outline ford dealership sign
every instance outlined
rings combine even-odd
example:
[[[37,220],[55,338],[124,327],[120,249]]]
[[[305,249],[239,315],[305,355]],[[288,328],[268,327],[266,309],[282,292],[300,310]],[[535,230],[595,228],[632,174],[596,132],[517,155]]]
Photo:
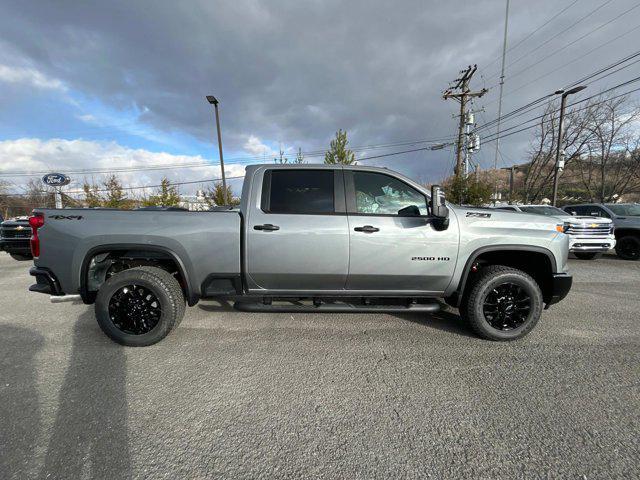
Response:
[[[52,173],[45,175],[42,179],[43,183],[50,186],[59,187],[67,185],[70,183],[70,178],[66,175],[59,173]]]

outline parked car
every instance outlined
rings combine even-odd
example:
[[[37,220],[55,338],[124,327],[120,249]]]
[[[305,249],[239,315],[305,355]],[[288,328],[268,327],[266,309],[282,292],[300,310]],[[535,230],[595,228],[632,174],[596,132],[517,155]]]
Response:
[[[604,218],[611,219],[614,225],[614,229],[616,240],[616,253],[618,257],[627,260],[640,260],[640,204],[634,203],[620,204],[582,204],[565,206],[564,210],[572,215],[588,216],[594,218]]]
[[[98,324],[111,339],[124,345],[143,346],[159,342],[182,320],[186,304],[193,306],[202,298],[232,299],[236,309],[247,312],[435,312],[441,307],[440,298],[456,308],[479,336],[494,340],[513,340],[528,334],[538,322],[543,309],[566,297],[573,279],[567,272],[569,241],[560,222],[554,218],[446,205],[441,189],[435,185],[431,191],[401,175],[384,168],[331,165],[266,165],[247,166],[240,208],[205,212],[36,209],[30,220],[33,230],[34,267],[29,271],[38,281],[29,290],[72,299],[78,297],[88,304],[94,303]]]
[[[0,223],[0,251],[3,250],[9,253],[13,259],[22,261],[31,259],[32,257],[30,246],[31,229],[29,225],[29,221],[28,217],[17,217],[12,219],[8,219]]]
[[[550,205],[502,205],[494,207],[497,209],[550,216],[562,221],[564,226],[564,231],[570,238],[569,250],[578,258],[584,260],[591,260],[597,258],[600,254],[614,248],[616,243],[612,221],[606,218],[596,218],[589,216],[573,216],[561,209]]]

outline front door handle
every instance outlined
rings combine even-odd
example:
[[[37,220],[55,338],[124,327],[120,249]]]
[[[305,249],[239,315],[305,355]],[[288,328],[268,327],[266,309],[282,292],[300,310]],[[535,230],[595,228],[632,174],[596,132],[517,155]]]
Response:
[[[354,231],[361,232],[369,233],[378,232],[379,230],[380,229],[370,225],[366,225],[361,227],[356,227],[355,226]]]
[[[269,224],[266,224],[262,225],[256,225],[253,227],[255,231],[256,230],[269,231],[274,231],[279,230],[280,227],[275,225]]]

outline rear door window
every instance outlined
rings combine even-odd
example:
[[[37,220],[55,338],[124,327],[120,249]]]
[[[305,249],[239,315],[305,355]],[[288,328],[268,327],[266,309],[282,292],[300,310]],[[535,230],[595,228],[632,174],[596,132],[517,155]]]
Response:
[[[284,169],[274,169],[266,172],[263,185],[263,190],[269,193],[262,198],[262,210],[268,213],[297,214],[330,214],[335,212],[334,199],[334,170]]]

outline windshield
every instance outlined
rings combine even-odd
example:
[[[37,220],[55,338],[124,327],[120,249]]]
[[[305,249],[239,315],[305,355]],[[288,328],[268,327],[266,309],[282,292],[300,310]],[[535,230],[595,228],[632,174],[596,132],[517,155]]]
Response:
[[[620,216],[640,216],[640,204],[607,204],[607,206],[615,215]]]
[[[549,216],[567,216],[568,214],[564,211],[556,207],[550,206],[521,206],[520,208],[523,212],[539,214]]]

